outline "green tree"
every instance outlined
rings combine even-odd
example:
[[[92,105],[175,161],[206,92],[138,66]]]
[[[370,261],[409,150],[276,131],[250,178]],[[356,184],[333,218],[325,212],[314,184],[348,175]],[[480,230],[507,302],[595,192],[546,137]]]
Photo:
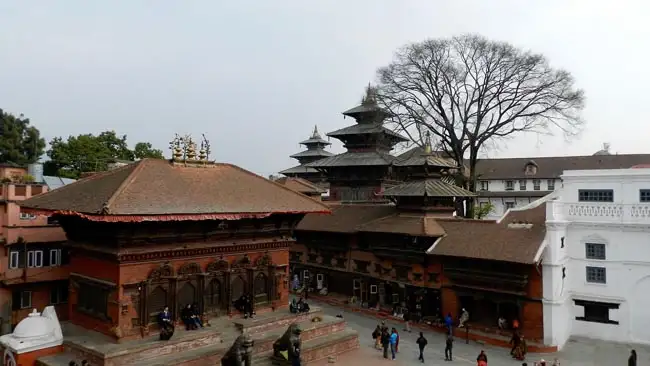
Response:
[[[165,159],[161,150],[153,148],[152,144],[147,142],[138,142],[135,146],[133,152],[136,159],[150,158]]]
[[[108,164],[116,160],[132,160],[146,157],[163,158],[161,151],[153,148],[150,143],[139,142],[133,151],[129,149],[126,135],[118,136],[115,131],[105,131],[98,135],[86,134],[75,136],[70,136],[65,140],[59,136],[50,141],[50,149],[46,152],[50,159],[44,165],[45,174],[73,178],[78,178],[84,172],[104,171],[108,168]]]
[[[36,162],[44,152],[46,144],[44,139],[41,138],[39,130],[35,127],[30,125],[30,121],[21,114],[17,117],[0,109],[0,163],[7,163],[11,162],[20,165],[24,165]]]

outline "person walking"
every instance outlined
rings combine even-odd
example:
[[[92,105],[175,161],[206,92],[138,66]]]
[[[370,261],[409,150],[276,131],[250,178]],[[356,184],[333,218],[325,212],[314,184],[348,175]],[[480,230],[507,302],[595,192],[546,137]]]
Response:
[[[372,336],[375,342],[375,349],[381,349],[381,340],[382,330],[380,325],[377,325],[377,326],[373,333],[372,332]]]
[[[395,328],[392,328],[392,332],[389,339],[391,352],[392,357],[392,361],[396,359],[396,350],[398,338],[398,336],[397,332]]]
[[[390,336],[388,333],[387,327],[382,329],[381,341],[383,349],[383,357],[388,360],[388,350],[390,342]]]
[[[448,331],[448,335],[452,335],[453,320],[451,314],[452,313],[448,313],[444,321]]]
[[[411,317],[410,310],[409,312],[406,308],[404,312],[403,318],[405,322],[405,326],[404,330],[408,332],[410,332],[412,331],[410,321],[411,321]]]
[[[445,360],[447,361],[451,361],[453,360],[452,356],[453,342],[454,340],[452,335],[448,335],[446,340],[445,351]]]
[[[628,366],[636,366],[637,364],[637,354],[635,350],[633,350],[635,349],[631,350],[630,355],[628,359]]]
[[[487,356],[484,351],[485,350],[481,350],[481,351],[477,358],[477,366],[486,366],[488,365],[488,361]]]
[[[423,332],[420,332],[419,337],[416,342],[418,344],[419,348],[419,355],[418,360],[419,360],[423,363],[424,363],[424,359],[423,354],[424,349],[428,343],[428,342],[424,336],[423,337]]]

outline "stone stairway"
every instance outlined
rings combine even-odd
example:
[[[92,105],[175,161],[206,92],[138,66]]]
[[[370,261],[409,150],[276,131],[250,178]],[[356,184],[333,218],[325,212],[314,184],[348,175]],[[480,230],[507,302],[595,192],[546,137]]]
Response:
[[[102,339],[97,339],[66,337],[64,345],[66,351],[61,354],[44,357],[38,360],[38,366],[65,366],[72,360],[79,361],[86,358],[93,366],[115,366],[120,365],[149,366],[180,365],[184,366],[219,365],[221,359],[242,331],[249,333],[255,342],[253,365],[271,365],[271,359],[274,342],[283,335],[289,325],[297,322],[303,331],[301,335],[303,364],[319,360],[331,355],[358,348],[358,336],[356,331],[347,328],[344,319],[324,315],[319,308],[315,308],[307,314],[291,314],[287,311],[262,314],[252,319],[234,319],[222,318],[211,322],[211,327],[193,331],[177,331],[170,341],[160,341],[156,338],[123,343],[101,344]],[[317,322],[311,321],[316,317],[322,318]]]

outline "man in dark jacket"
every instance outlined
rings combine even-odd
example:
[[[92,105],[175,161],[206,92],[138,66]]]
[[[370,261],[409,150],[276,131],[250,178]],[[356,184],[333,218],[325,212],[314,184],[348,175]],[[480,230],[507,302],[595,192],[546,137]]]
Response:
[[[388,351],[390,339],[390,336],[387,328],[383,328],[382,331],[381,338],[381,342],[383,349],[383,357],[388,360]]]
[[[630,355],[628,359],[628,366],[636,366],[637,364],[637,354],[635,350],[633,350],[635,349],[631,350]]]
[[[424,363],[423,352],[425,347],[428,343],[428,342],[424,337],[422,332],[421,331],[419,337],[416,342],[417,343],[419,347],[419,351],[420,351],[418,360],[419,360],[423,363]]]
[[[445,351],[445,360],[448,361],[452,361],[452,356],[453,340],[454,342],[453,337],[452,335],[448,335],[446,340]]]

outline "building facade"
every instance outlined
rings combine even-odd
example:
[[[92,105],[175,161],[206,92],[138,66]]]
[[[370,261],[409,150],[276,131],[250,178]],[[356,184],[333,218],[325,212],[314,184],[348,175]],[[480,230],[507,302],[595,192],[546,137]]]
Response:
[[[650,154],[632,154],[614,155],[603,149],[595,154],[587,156],[516,158],[494,159],[480,159],[477,164],[478,179],[476,191],[479,197],[477,201],[480,206],[490,204],[493,208],[486,219],[498,219],[509,209],[524,206],[548,194],[561,187],[562,183],[561,175],[568,170],[617,169],[627,169],[637,165],[650,163]]]
[[[613,170],[585,170],[567,171],[561,176],[562,184],[554,194],[546,198],[547,214],[547,233],[543,258],[544,326],[546,343],[563,346],[571,336],[583,336],[618,342],[650,344],[650,312],[646,309],[650,298],[650,215],[650,169],[617,169]]]
[[[26,168],[8,164],[0,167],[0,223],[2,227],[0,231],[0,240],[6,248],[0,254],[0,318],[2,318],[2,334],[8,333],[16,324],[30,313],[33,307],[55,306],[63,319],[67,319],[67,282],[69,271],[67,250],[64,248],[65,234],[57,222],[46,216],[22,212],[18,204],[27,199],[47,192],[71,181],[54,177],[43,176],[41,166],[35,163]],[[61,183],[50,187],[49,183]]]
[[[467,220],[453,214],[463,207],[461,199],[475,195],[455,185],[450,178],[457,166],[453,161],[435,156],[427,142],[424,153],[391,162],[390,177],[397,183],[374,193],[377,197],[357,203],[345,203],[332,206],[332,215],[309,214],[300,222],[295,231],[296,242],[291,245],[290,260],[294,274],[316,292],[323,289],[356,298],[362,306],[379,309],[405,308],[417,316],[434,321],[449,313],[456,318],[464,307],[469,311],[474,329],[495,331],[498,317],[521,321],[523,333],[532,340],[542,340],[543,330],[541,273],[537,266],[544,237],[544,206],[507,216],[507,221]],[[341,192],[355,188],[362,174],[345,179],[344,173],[362,172],[362,167],[349,166],[347,171],[336,167],[326,171]]]
[[[195,304],[203,316],[209,318],[234,313],[233,302],[245,295],[253,296],[255,307],[271,309],[288,305],[288,248],[292,240],[291,231],[305,213],[327,213],[330,209],[321,203],[233,165],[205,161],[205,153],[196,154],[190,144],[186,154],[174,151],[175,160],[146,159],[83,179],[70,186],[22,202],[22,208],[36,214],[50,214],[60,222],[67,236],[71,255],[68,299],[69,321],[85,329],[100,332],[118,341],[147,337],[157,326],[156,316],[167,305],[174,319],[180,322],[180,313],[183,307]]]

